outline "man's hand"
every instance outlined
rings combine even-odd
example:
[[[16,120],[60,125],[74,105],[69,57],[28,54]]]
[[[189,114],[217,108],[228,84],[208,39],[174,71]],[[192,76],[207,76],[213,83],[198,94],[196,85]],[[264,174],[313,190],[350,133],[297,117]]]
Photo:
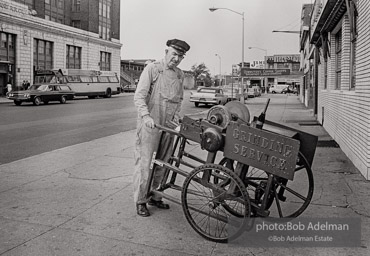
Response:
[[[179,116],[181,115],[175,114],[173,118],[173,122],[175,122],[178,126],[181,122],[182,124],[182,118]]]
[[[143,117],[143,121],[146,127],[151,128],[151,129],[155,128],[155,124],[153,119],[149,116],[151,115],[146,115],[144,116]]]

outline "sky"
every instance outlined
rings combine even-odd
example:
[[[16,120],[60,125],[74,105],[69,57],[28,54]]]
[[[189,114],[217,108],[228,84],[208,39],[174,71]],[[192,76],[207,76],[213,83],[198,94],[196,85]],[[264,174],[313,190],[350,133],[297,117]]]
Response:
[[[302,5],[314,3],[314,0],[121,0],[120,40],[122,44],[121,53],[121,59],[163,59],[167,40],[176,38],[186,41],[191,47],[178,67],[184,70],[190,70],[192,66],[204,63],[212,75],[231,73],[233,64],[239,64],[242,60],[242,14],[244,11],[244,61],[248,62],[256,60],[263,60],[266,51],[255,48],[249,49],[249,47],[257,47],[266,50],[267,55],[286,54],[299,54],[299,34],[287,33],[273,33],[274,30],[300,31]],[[218,8],[226,8],[211,12],[211,7]]]

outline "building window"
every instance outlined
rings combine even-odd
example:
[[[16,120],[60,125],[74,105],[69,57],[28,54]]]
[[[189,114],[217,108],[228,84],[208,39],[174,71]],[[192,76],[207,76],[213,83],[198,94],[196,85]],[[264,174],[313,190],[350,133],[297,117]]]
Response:
[[[34,5],[35,1],[36,0],[15,0],[15,1],[26,5],[31,9],[35,9]]]
[[[75,12],[80,12],[80,10],[81,0],[73,0],[72,5],[72,11]]]
[[[35,71],[36,70],[41,70],[39,69],[45,70],[52,69],[53,67],[53,43],[51,42],[39,39],[34,39],[33,55],[34,63],[33,62]]]
[[[57,7],[60,9],[64,8],[64,0],[57,0]]]
[[[65,13],[64,12],[64,8],[65,0],[52,0],[50,1],[45,1],[45,17],[50,17],[49,20],[63,24],[64,24],[65,19],[64,17]]]
[[[4,49],[8,49],[7,48],[8,43],[7,45],[7,39],[8,35],[5,33],[1,33],[0,36],[0,48]]]
[[[66,68],[73,69],[81,69],[81,47],[71,46],[73,45],[67,45],[66,50]]]
[[[290,67],[289,63],[277,63],[277,69],[290,69]]]
[[[351,1],[350,6],[350,15],[351,37],[351,42],[350,63],[350,89],[354,89],[356,85],[356,57],[357,41],[358,33],[357,26],[358,18],[358,14],[355,3]]]
[[[356,51],[357,41],[355,38],[352,42],[351,56],[352,60],[352,64],[351,68],[352,68],[351,72],[351,76],[350,89],[354,89],[356,85],[356,60],[355,55],[356,57]]]
[[[111,10],[111,0],[99,0],[99,37],[108,40],[112,39],[111,38],[110,34],[111,28],[111,18],[110,20],[111,14],[110,16]]]
[[[341,87],[341,72],[342,54],[342,30],[339,30],[335,35],[335,70],[336,74],[335,85],[335,89],[340,89]]]
[[[5,61],[9,61],[12,63],[16,62],[15,61],[15,36],[11,34],[3,33],[5,32],[0,32],[0,60]]]
[[[299,71],[300,69],[300,63],[293,63],[292,66],[292,71]]]
[[[111,53],[105,52],[101,52],[100,55],[100,70],[103,71],[110,71],[111,69]]]
[[[81,21],[79,20],[72,20],[71,24],[73,28],[74,27],[77,28],[81,28]]]

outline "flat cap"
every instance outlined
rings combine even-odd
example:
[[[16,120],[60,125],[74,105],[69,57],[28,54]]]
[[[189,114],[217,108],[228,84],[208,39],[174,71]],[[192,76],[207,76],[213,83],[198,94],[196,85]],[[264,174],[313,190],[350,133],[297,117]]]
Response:
[[[183,54],[185,54],[190,48],[190,46],[184,41],[177,39],[170,39],[172,40],[168,40],[166,44],[167,46],[172,47]]]

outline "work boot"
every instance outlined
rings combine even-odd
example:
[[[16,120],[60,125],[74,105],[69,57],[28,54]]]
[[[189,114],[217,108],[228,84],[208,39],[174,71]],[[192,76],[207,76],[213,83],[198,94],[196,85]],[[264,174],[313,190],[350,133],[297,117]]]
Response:
[[[161,200],[158,200],[150,199],[148,203],[148,204],[152,206],[156,206],[157,208],[164,209],[169,209],[170,207],[169,205],[165,203]]]
[[[137,211],[137,213],[139,216],[146,217],[150,216],[150,213],[146,206],[145,202],[144,204],[138,204],[136,205]]]

